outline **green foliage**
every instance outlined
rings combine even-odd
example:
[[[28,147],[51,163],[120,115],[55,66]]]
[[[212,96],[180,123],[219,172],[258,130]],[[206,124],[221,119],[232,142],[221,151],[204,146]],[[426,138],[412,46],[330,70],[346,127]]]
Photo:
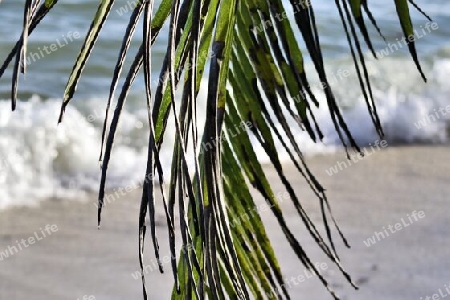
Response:
[[[280,202],[275,195],[250,140],[252,135],[265,151],[306,229],[325,255],[337,266],[352,286],[352,280],[341,265],[333,243],[330,220],[344,242],[348,246],[332,215],[324,189],[309,170],[287,119],[291,115],[315,142],[323,138],[311,108],[320,105],[310,88],[304,65],[304,55],[308,54],[322,83],[331,118],[344,146],[360,151],[346,124],[328,81],[312,4],[308,1],[289,1],[294,10],[295,25],[286,18],[286,3],[281,0],[172,0],[163,0],[154,13],[153,0],[137,2],[126,29],[111,83],[102,138],[102,175],[100,185],[98,219],[100,223],[108,167],[117,127],[129,90],[142,67],[144,71],[149,127],[148,156],[145,180],[139,214],[139,257],[142,272],[144,258],[145,220],[148,214],[155,255],[162,270],[155,227],[155,196],[154,179],[158,179],[167,220],[174,279],[173,299],[227,299],[250,299],[250,293],[257,299],[273,298],[290,299],[278,262],[252,195],[252,188],[263,196],[288,242],[299,259],[329,289],[327,281],[314,265],[286,222]],[[379,28],[368,7],[367,0],[335,0],[336,9],[342,18],[343,32],[347,37],[362,93],[375,128],[381,137],[383,133],[376,108],[360,39],[361,34],[369,49],[376,55],[364,20],[366,15],[379,32]],[[15,57],[12,87],[12,109],[16,107],[19,73],[24,72],[27,38],[58,2],[46,0],[42,5],[39,1],[25,1],[23,33],[0,69],[0,77]],[[113,0],[102,0],[99,5],[70,75],[64,94],[60,119],[71,99],[101,30],[114,4]],[[327,237],[323,237],[304,209],[292,185],[286,177],[274,141],[279,141],[295,167],[317,196],[322,209],[324,225]],[[166,21],[169,25],[167,50],[156,90],[151,89],[151,48]],[[173,157],[167,195],[159,153],[169,117],[173,117],[176,125]],[[127,73],[111,121],[109,112],[135,30],[142,15],[144,40]],[[411,0],[394,0],[405,38],[414,34],[408,6],[419,7]],[[199,105],[197,99],[207,60],[209,64],[206,108]],[[176,262],[175,219],[175,204],[179,206],[181,242],[181,256]],[[206,109],[207,115],[202,138],[197,137],[199,125],[196,116],[198,109]],[[409,50],[423,78],[414,42],[410,42]],[[196,154],[194,168],[188,168],[188,147]],[[295,33],[299,33],[307,49],[300,49]],[[182,85],[182,98],[175,101],[175,91]],[[231,132],[247,123],[236,138]],[[143,274],[143,299],[148,297]],[[200,141],[209,147],[197,148]]]

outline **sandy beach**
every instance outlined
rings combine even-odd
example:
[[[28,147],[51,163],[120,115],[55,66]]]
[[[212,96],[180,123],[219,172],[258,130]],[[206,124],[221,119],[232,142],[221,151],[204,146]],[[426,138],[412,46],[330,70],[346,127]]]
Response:
[[[324,274],[341,299],[398,300],[424,299],[440,293],[439,299],[443,298],[450,283],[450,239],[448,235],[450,220],[447,210],[450,191],[450,163],[448,146],[416,146],[412,147],[388,147],[331,176],[325,171],[346,159],[343,153],[316,156],[306,159],[313,172],[326,189],[335,215],[352,248],[345,249],[334,232],[342,263],[361,289],[356,292],[331,263],[319,252],[318,248],[305,231],[304,227],[288,200],[283,201],[284,212],[289,224],[314,261],[327,264]],[[137,217],[141,191],[133,191],[109,204],[104,211],[102,229],[97,231],[95,200],[95,194],[81,199],[50,199],[41,203],[39,207],[17,207],[0,211],[0,252],[17,245],[23,238],[34,242],[0,261],[0,299],[18,300],[89,299],[104,300],[127,299],[142,299],[141,282],[131,275],[138,270],[138,230]],[[304,268],[290,249],[269,210],[262,213],[286,279],[306,274]],[[287,164],[285,169],[302,202],[312,218],[323,232],[319,203],[300,176]],[[166,263],[164,275],[154,269],[147,274],[147,286],[152,299],[169,299],[173,280],[170,268]],[[297,284],[292,283],[289,289],[293,299],[332,299],[317,278],[309,278]],[[169,256],[165,220],[161,210],[158,231],[162,256]],[[284,191],[273,170],[267,169],[276,193]],[[151,263],[153,250],[147,240],[146,263]],[[373,234],[387,230],[384,238]],[[375,244],[366,245],[372,237]],[[257,196],[258,202],[263,203],[261,197]],[[416,217],[422,211],[422,217]]]

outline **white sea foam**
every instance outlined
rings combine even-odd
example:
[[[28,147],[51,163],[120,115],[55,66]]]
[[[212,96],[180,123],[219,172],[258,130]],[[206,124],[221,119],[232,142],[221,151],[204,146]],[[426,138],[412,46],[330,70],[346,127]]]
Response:
[[[10,112],[10,101],[0,101],[0,209],[11,205],[36,204],[41,199],[52,197],[65,198],[79,195],[80,191],[94,191],[98,189],[100,170],[98,159],[100,148],[101,131],[104,115],[104,99],[97,98],[74,102],[68,106],[63,123],[57,126],[57,117],[62,99],[42,99],[34,96],[30,99],[19,103],[15,112]],[[405,58],[396,59],[386,58],[378,62],[368,62],[370,72],[374,85],[374,92],[379,112],[389,145],[400,143],[441,143],[447,141],[446,128],[450,119],[450,114],[419,129],[414,124],[439,108],[449,105],[447,96],[450,91],[446,81],[450,74],[450,59],[442,59],[425,66],[429,79],[428,85],[422,82],[413,64]],[[130,98],[130,103],[123,112],[108,172],[108,188],[138,181],[143,178],[146,164],[148,132],[147,121],[147,113],[142,101]],[[357,141],[362,145],[367,145],[378,138],[374,130],[362,98],[357,99],[359,85],[352,74],[344,80],[335,82],[332,87],[341,103],[346,107],[343,111],[346,120]],[[314,112],[325,135],[323,143],[313,143],[305,133],[298,130],[295,124],[291,126],[302,151],[307,154],[332,152],[341,146],[325,104]],[[332,62],[329,74],[336,72],[339,68],[352,67],[349,59]],[[164,146],[161,152],[164,168],[169,170],[171,155],[170,148]],[[173,132],[174,125],[171,117],[168,127],[168,133],[164,141],[168,145],[173,143],[174,137],[169,134]],[[260,146],[255,142],[255,150],[263,162],[268,161]],[[199,111],[199,123],[203,124],[205,117],[203,108]],[[324,97],[320,94],[320,90],[316,89],[320,103],[324,103]],[[199,96],[203,106],[206,95],[204,91]],[[281,160],[287,160],[287,154],[280,151]],[[315,80],[311,78],[313,87]]]
[[[448,99],[450,88],[445,82],[450,74],[450,59],[437,60],[433,64],[425,65],[428,78],[428,84],[422,81],[413,63],[407,58],[386,58],[379,61],[368,60],[368,66],[373,86],[374,97],[385,134],[385,138],[390,145],[416,143],[445,143],[449,141],[450,113],[440,116],[419,129],[414,125],[442,108],[449,107],[450,103]],[[342,106],[344,118],[355,139],[360,146],[367,146],[379,138],[370,119],[364,99],[361,94],[356,75],[352,74],[331,84],[333,90]],[[342,146],[330,117],[323,93],[318,87],[314,91],[321,104],[320,108],[313,110],[324,135],[323,143],[314,143],[305,132],[299,131],[292,120],[291,125],[301,150],[307,154],[332,152]],[[352,70],[350,60],[346,59],[333,62],[327,72],[329,77],[344,69]],[[311,86],[320,86],[318,79],[311,78]],[[285,161],[288,157],[285,151],[280,151],[280,155]],[[268,161],[267,155],[261,155],[262,161]],[[256,146],[257,151],[262,153],[262,147]],[[278,149],[282,149],[280,143]]]

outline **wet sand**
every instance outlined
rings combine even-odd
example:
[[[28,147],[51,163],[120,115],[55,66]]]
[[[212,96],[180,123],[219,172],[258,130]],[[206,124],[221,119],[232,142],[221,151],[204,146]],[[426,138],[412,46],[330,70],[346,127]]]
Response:
[[[305,231],[303,224],[288,200],[282,202],[285,215],[291,228],[314,261],[328,264],[324,274],[341,299],[374,299],[411,300],[445,291],[445,285],[450,285],[450,249],[448,203],[450,192],[450,173],[449,146],[418,146],[414,147],[388,147],[331,176],[325,171],[346,159],[343,153],[311,157],[307,160],[313,172],[326,189],[336,218],[353,249],[344,249],[335,231],[335,237],[342,263],[361,289],[356,292],[323,255]],[[50,199],[41,203],[39,207],[18,207],[0,211],[0,252],[37,234],[41,239],[0,261],[0,299],[22,300],[27,299],[82,299],[85,295],[97,300],[122,299],[142,299],[141,282],[130,275],[138,270],[138,251],[137,220],[140,192],[135,190],[109,204],[104,211],[102,230],[97,230],[96,221],[95,194],[75,200]],[[286,279],[304,275],[304,268],[290,249],[269,211],[261,211]],[[287,164],[285,169],[303,204],[323,233],[319,203],[302,178]],[[147,286],[152,299],[169,299],[173,281],[170,266],[166,263],[164,275],[154,269],[147,274]],[[293,299],[332,299],[316,277],[296,283],[292,281],[289,290]],[[364,242],[378,232],[403,221],[403,228],[367,248]],[[162,256],[169,256],[165,220],[161,209],[158,224],[158,232]],[[266,168],[276,194],[284,190],[272,169]],[[47,225],[57,225],[57,230],[42,239],[41,231]],[[409,222],[408,216],[414,211],[423,211],[425,217]],[[154,252],[147,240],[146,263],[151,264]],[[257,201],[262,204],[262,198],[256,195]]]

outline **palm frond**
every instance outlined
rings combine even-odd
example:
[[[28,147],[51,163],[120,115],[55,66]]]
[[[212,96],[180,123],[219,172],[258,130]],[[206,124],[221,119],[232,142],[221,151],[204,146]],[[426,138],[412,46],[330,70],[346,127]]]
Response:
[[[395,0],[397,12],[401,25],[404,35],[405,39],[409,41],[408,46],[409,50],[418,70],[422,77],[425,82],[428,81],[421,67],[418,57],[415,45],[415,37],[414,30],[410,15],[408,1],[406,0]]]
[[[141,267],[144,299],[148,298],[144,273],[144,242],[147,230],[146,219],[150,221],[150,233],[155,256],[162,271],[155,221],[156,208],[154,183],[158,182],[167,223],[174,284],[172,299],[250,299],[251,295],[257,299],[290,299],[279,264],[254,199],[253,191],[260,193],[276,219],[281,231],[302,264],[318,277],[334,298],[338,297],[331,289],[325,277],[318,270],[286,221],[283,211],[254,148],[254,143],[258,143],[267,155],[306,229],[321,250],[342,273],[350,284],[357,288],[341,264],[333,238],[333,225],[345,246],[350,247],[333,216],[324,188],[310,171],[294,134],[291,120],[314,141],[321,142],[323,135],[313,110],[320,104],[309,83],[312,73],[305,70],[305,57],[309,57],[320,80],[334,127],[347,151],[361,151],[348,127],[328,79],[313,5],[309,1],[289,0],[295,15],[292,23],[287,16],[288,3],[281,0],[172,0],[163,0],[155,10],[153,0],[137,1],[128,23],[113,73],[106,106],[100,155],[102,165],[98,204],[98,223],[100,227],[108,168],[121,115],[129,92],[142,67],[145,85],[145,105],[148,111],[148,155],[139,215],[139,263]],[[379,135],[384,136],[377,110],[361,39],[376,58],[376,51],[364,19],[366,15],[377,31],[383,36],[366,0],[335,0],[336,9],[342,22],[342,33],[347,39],[361,91],[374,127]],[[59,1],[30,1],[25,2],[22,34],[0,69],[0,78],[15,56],[12,83],[12,109],[16,106],[19,74],[26,71],[24,62],[28,37]],[[101,0],[66,85],[60,116],[61,122],[66,107],[73,97],[84,69],[114,4],[114,0]],[[325,238],[304,209],[302,201],[289,180],[279,156],[278,143],[285,150],[295,168],[315,194],[322,211]],[[429,18],[413,0],[394,0],[393,7],[396,11],[413,60],[422,77],[426,80],[418,59],[409,8],[413,6]],[[152,47],[167,22],[169,26],[167,48],[156,89],[152,90]],[[169,181],[166,187],[160,152],[170,117],[175,123],[173,150]],[[129,67],[116,102],[115,94],[134,35],[143,15],[143,42]],[[207,103],[202,107],[198,100],[202,77],[209,62]],[[176,259],[175,205],[180,216],[181,250],[178,263]],[[197,118],[198,110],[206,110],[203,136],[199,137],[200,125]],[[183,87],[181,97],[175,97],[181,81]],[[110,109],[115,101],[115,109],[110,121]],[[241,128],[238,137],[232,133],[235,128]],[[305,50],[299,46],[299,38],[305,43]]]

